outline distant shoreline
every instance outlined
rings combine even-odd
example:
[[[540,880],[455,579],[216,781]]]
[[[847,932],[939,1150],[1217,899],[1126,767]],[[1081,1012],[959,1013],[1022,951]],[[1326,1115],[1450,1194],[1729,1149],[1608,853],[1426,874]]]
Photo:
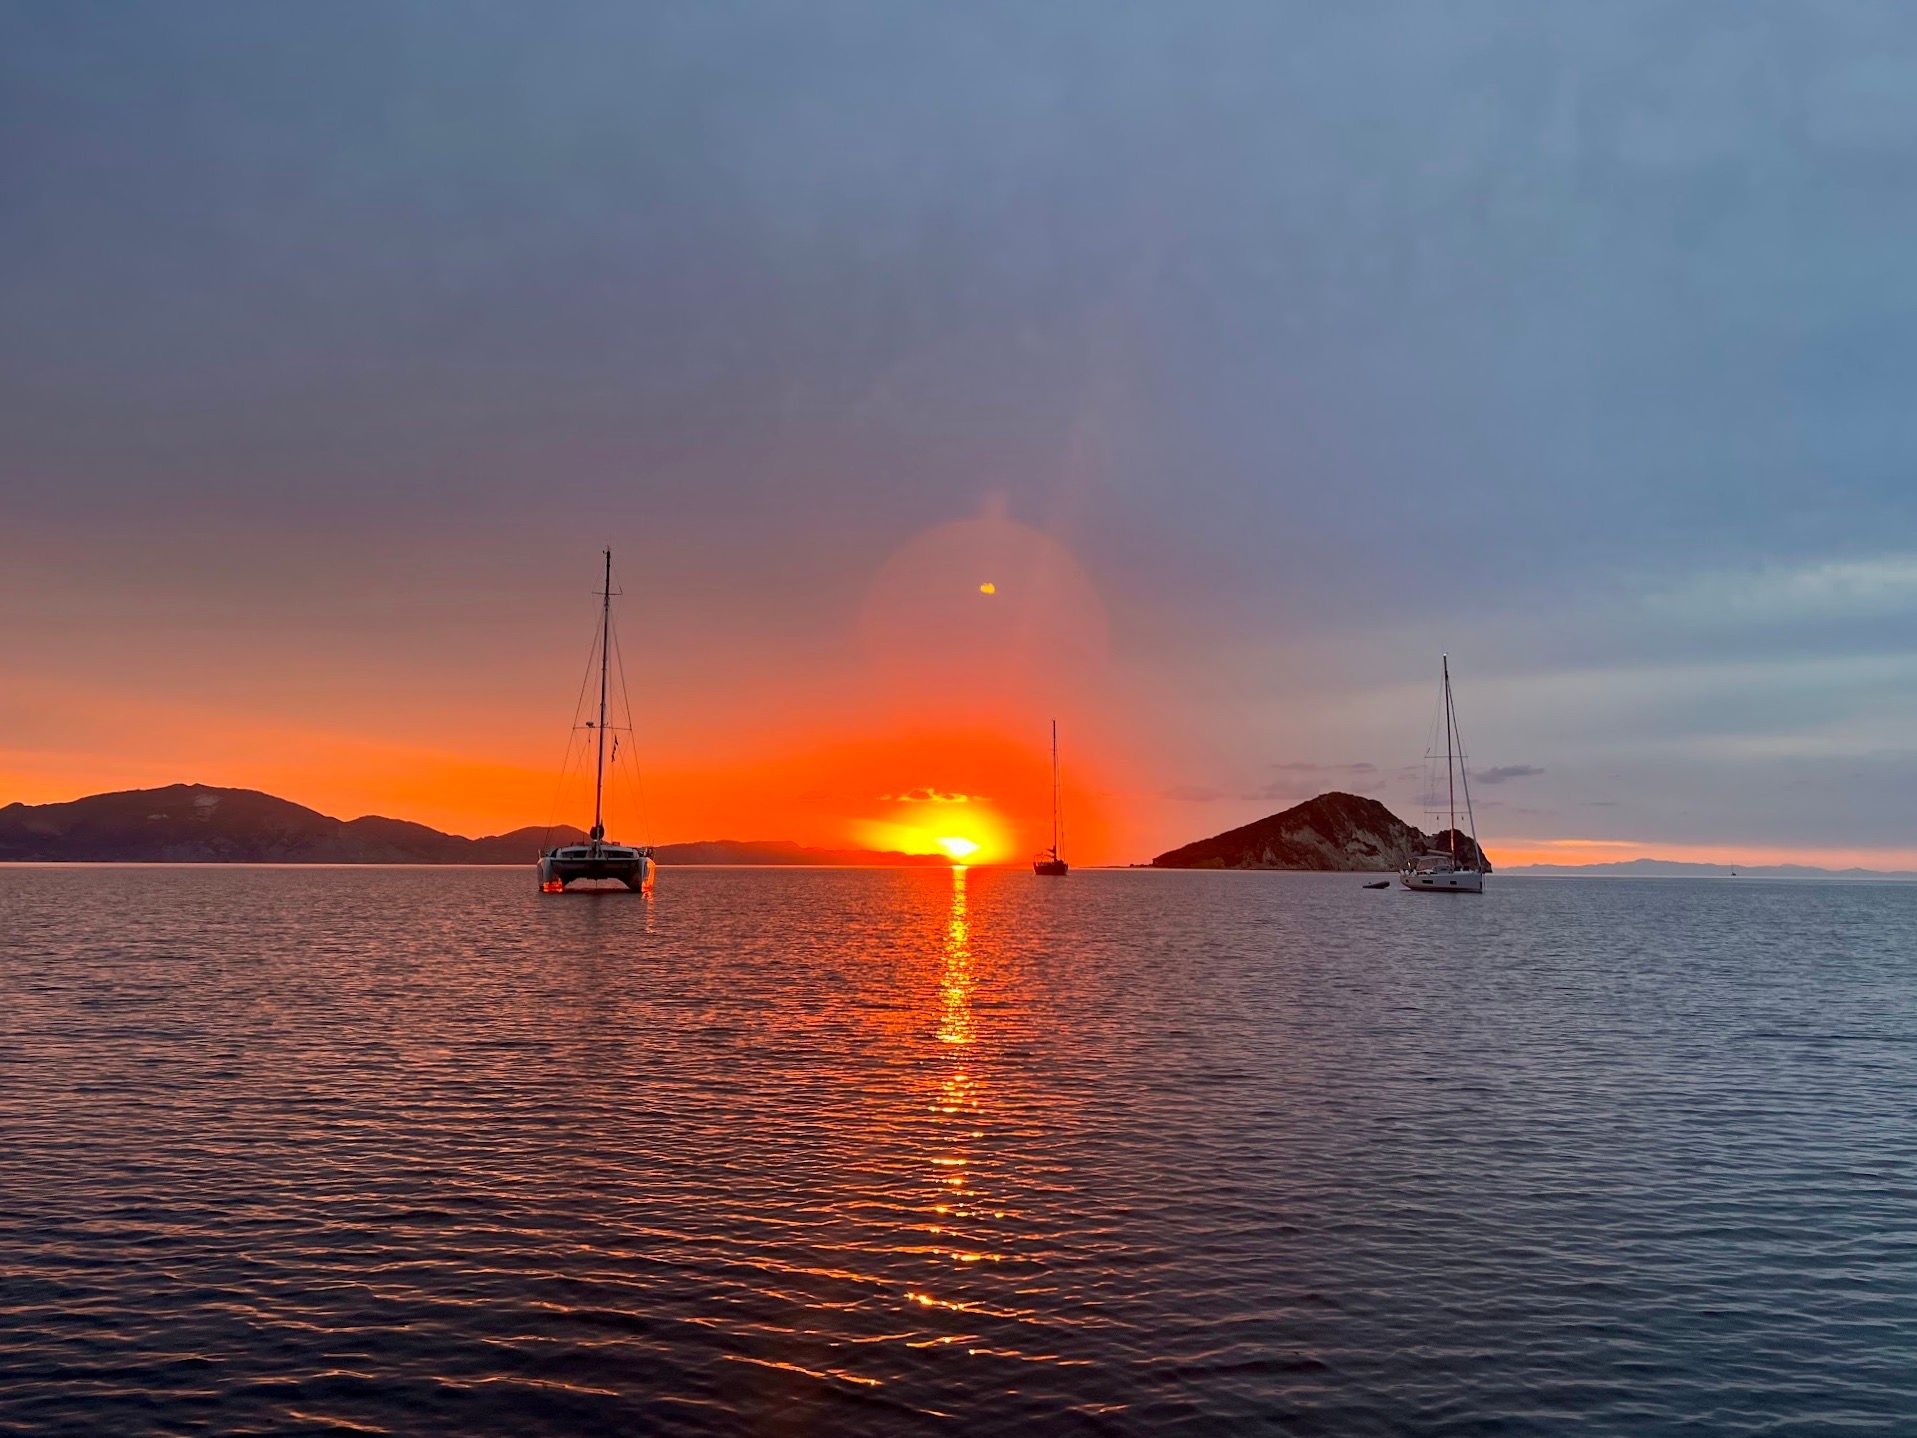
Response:
[[[447,833],[419,823],[375,815],[343,820],[261,791],[179,783],[159,789],[115,791],[59,803],[0,806],[0,862],[307,865],[530,866],[552,843],[584,843],[587,834],[569,826],[529,826],[476,838]],[[815,846],[782,839],[705,839],[650,845],[658,862],[677,865],[708,864],[747,867],[951,867],[948,855]]]
[[[1509,875],[1521,877],[1791,879],[1917,880],[1917,871],[1898,870],[1882,871],[1859,868],[1827,869],[1809,865],[1778,865],[1710,864],[1647,858],[1596,865],[1521,865],[1504,871]]]
[[[509,870],[535,867],[537,855],[522,861],[264,860],[254,859],[147,860],[110,858],[0,859],[0,869],[96,868],[293,869],[334,869]],[[940,872],[952,869],[1021,869],[1023,864],[987,864],[955,865],[939,860],[925,863],[874,863],[672,862],[662,866],[672,869],[723,869],[809,871],[824,870],[861,871]]]

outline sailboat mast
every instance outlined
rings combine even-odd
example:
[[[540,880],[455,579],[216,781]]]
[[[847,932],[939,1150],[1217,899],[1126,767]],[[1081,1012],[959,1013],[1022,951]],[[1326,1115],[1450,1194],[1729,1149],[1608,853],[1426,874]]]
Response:
[[[1451,856],[1455,865],[1457,855],[1457,831],[1455,805],[1456,800],[1453,755],[1453,735],[1454,731],[1451,686],[1448,669],[1448,654],[1442,658],[1444,698],[1446,723],[1447,765],[1447,781],[1450,815],[1449,839]]]
[[[1054,718],[1052,725],[1053,811],[1053,836],[1052,855],[1055,860],[1059,857],[1060,839],[1058,746],[1057,737],[1057,722]]]
[[[595,783],[595,812],[592,839],[595,849],[603,838],[603,779],[608,697],[610,583],[611,552],[608,547],[604,552],[605,565],[602,598],[601,675],[597,732],[597,757]]]

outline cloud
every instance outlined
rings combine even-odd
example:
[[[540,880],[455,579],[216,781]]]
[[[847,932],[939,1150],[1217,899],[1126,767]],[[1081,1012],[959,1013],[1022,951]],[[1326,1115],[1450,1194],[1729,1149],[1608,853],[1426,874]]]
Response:
[[[1531,765],[1519,764],[1493,767],[1480,772],[1475,776],[1481,784],[1493,785],[1516,779],[1539,775],[1545,772],[1543,768]]]
[[[1191,802],[1211,802],[1229,797],[1228,791],[1202,785],[1178,785],[1161,792],[1161,797],[1171,800]]]
[[[1159,797],[1176,801],[1204,803],[1226,800],[1295,803],[1312,795],[1317,785],[1331,784],[1339,776],[1361,776],[1378,774],[1377,766],[1366,761],[1330,764],[1305,761],[1272,762],[1268,767],[1282,776],[1247,789],[1230,789],[1201,784],[1182,784],[1160,791]]]
[[[1649,600],[1653,609],[1706,623],[1770,622],[1861,619],[1907,614],[1917,609],[1917,553],[1891,553],[1866,558],[1833,560],[1796,565],[1773,565],[1751,570],[1706,573]]]
[[[1264,802],[1296,802],[1309,796],[1310,786],[1291,781],[1279,780],[1259,786],[1234,796],[1241,799]]]
[[[1296,778],[1282,778],[1257,786],[1234,797],[1254,801],[1295,803],[1327,791],[1324,786],[1334,784],[1334,780],[1327,777],[1315,782],[1306,782]]]
[[[942,791],[928,786],[921,786],[903,792],[878,796],[881,802],[900,803],[935,803],[958,804],[987,801],[987,796],[963,793]]]

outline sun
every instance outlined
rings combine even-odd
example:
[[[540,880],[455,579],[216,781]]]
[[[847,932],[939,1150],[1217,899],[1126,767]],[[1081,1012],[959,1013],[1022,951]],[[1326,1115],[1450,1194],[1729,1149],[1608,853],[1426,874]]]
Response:
[[[935,841],[955,861],[962,861],[979,851],[981,846],[971,839],[961,836],[941,836]]]
[[[990,596],[996,594],[996,584],[991,581],[987,581],[980,584],[978,588],[980,594]]]

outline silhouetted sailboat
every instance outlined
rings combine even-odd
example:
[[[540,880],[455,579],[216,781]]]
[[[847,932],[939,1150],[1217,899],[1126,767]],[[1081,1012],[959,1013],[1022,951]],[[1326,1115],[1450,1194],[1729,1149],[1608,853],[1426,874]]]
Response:
[[[1456,739],[1457,731],[1447,654],[1443,659],[1443,702],[1446,743],[1447,789],[1449,816],[1446,851],[1423,853],[1400,873],[1400,881],[1407,889],[1423,892],[1482,893],[1483,882],[1482,861],[1477,842],[1463,754]],[[1458,781],[1463,781],[1467,820],[1470,824],[1470,853],[1461,859],[1458,850],[1460,836],[1456,808]]]
[[[541,892],[562,892],[570,883],[583,880],[610,879],[620,881],[633,891],[650,891],[656,870],[648,847],[622,844],[605,839],[604,794],[607,756],[609,651],[610,647],[611,550],[603,551],[605,561],[599,653],[600,680],[597,724],[587,722],[596,735],[596,763],[593,825],[584,844],[560,845],[542,853],[537,868]],[[618,740],[614,738],[614,756]]]
[[[1060,854],[1061,833],[1057,731],[1057,722],[1052,720],[1052,809],[1053,825],[1052,844],[1047,856],[1034,859],[1033,866],[1035,874],[1043,876],[1066,876],[1069,872],[1069,866]]]

